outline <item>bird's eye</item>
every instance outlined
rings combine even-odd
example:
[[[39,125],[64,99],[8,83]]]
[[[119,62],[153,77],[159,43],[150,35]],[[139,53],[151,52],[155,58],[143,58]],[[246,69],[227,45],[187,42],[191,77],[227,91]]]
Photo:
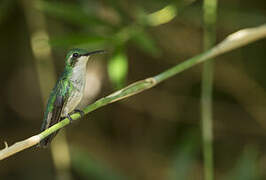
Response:
[[[78,53],[73,53],[72,57],[76,58],[80,56],[79,55]]]

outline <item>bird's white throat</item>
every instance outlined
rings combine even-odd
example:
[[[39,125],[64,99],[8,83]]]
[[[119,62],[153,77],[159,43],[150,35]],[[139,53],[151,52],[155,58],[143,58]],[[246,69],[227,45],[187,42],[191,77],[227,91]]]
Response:
[[[84,81],[85,83],[86,69],[87,62],[89,58],[90,57],[82,56],[78,61],[78,63],[77,61],[74,67],[73,66],[72,74],[71,78],[70,78],[72,82],[81,83],[83,83],[80,81]]]

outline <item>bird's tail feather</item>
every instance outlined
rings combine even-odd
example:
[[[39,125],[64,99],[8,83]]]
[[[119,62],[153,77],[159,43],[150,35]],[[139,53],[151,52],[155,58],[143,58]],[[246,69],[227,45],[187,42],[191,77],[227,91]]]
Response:
[[[46,139],[41,140],[38,146],[42,148],[45,148],[51,143],[52,139],[56,136],[59,131],[59,130],[55,132],[45,138]]]

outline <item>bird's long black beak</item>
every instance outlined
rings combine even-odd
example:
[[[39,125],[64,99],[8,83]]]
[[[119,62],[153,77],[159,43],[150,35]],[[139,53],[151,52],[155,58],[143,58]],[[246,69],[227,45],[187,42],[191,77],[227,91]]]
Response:
[[[94,54],[102,53],[106,53],[106,51],[104,50],[97,50],[95,51],[89,52],[85,54],[82,54],[82,56],[90,56]]]

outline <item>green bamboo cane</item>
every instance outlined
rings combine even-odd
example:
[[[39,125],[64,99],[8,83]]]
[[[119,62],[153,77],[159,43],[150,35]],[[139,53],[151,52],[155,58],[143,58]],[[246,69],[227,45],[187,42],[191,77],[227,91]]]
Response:
[[[213,153],[213,132],[212,97],[213,77],[214,65],[214,61],[206,61],[203,65],[202,79],[201,94],[201,115],[202,135],[203,149],[204,171],[204,180],[214,180]],[[216,39],[216,31],[215,26],[216,22],[217,0],[203,0],[203,11],[204,31],[203,42],[204,50],[207,50],[214,46]]]

